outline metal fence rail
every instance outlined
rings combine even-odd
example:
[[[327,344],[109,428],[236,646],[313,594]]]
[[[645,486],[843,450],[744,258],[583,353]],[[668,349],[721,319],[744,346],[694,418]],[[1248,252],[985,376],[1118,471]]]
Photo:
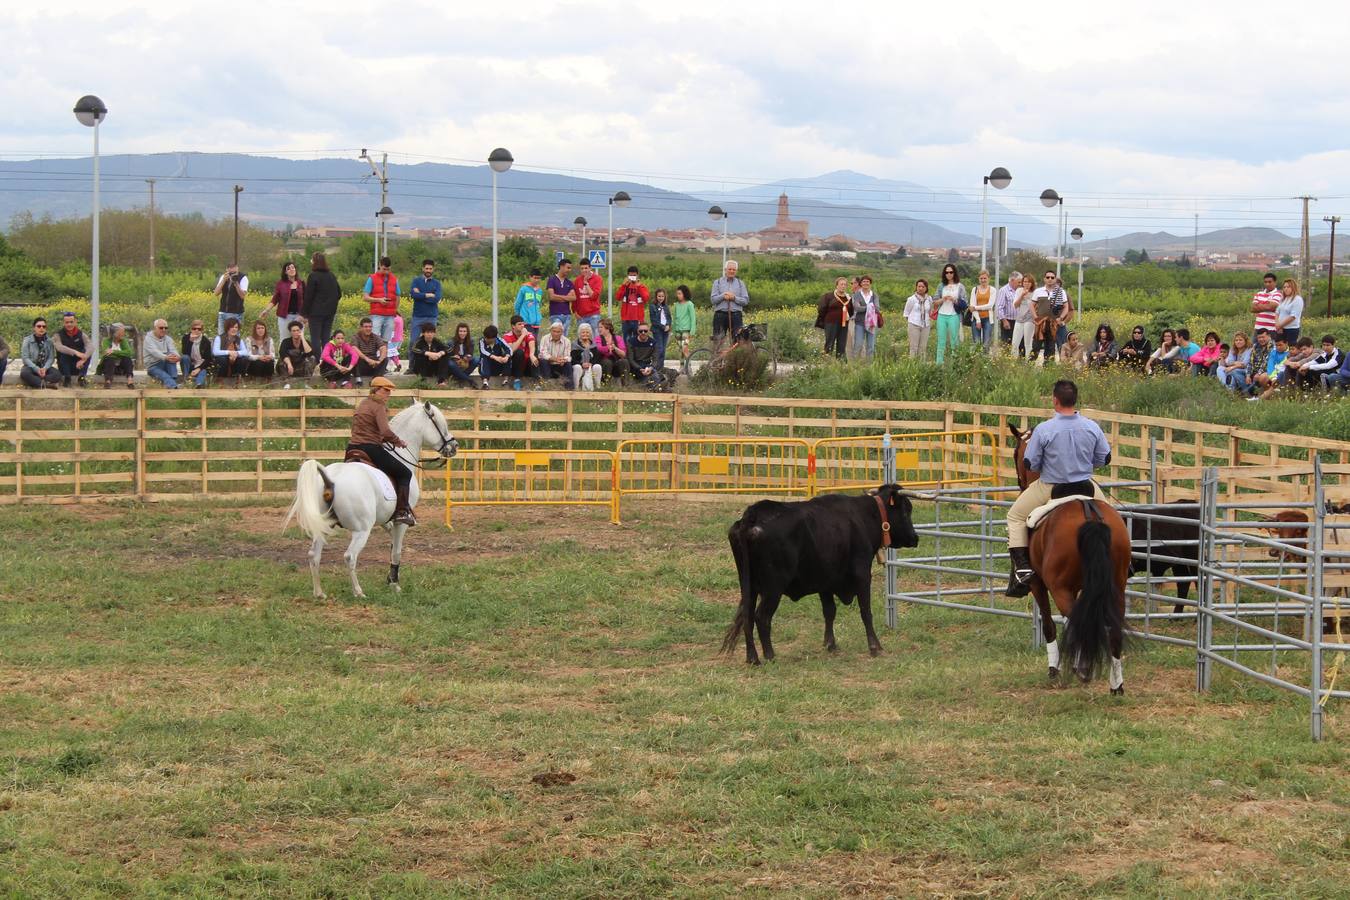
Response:
[[[611,522],[618,523],[618,493],[613,489],[616,470],[616,455],[613,451],[590,450],[463,450],[445,467],[445,524],[453,528],[452,514],[455,507],[476,506],[599,506],[610,508]]]

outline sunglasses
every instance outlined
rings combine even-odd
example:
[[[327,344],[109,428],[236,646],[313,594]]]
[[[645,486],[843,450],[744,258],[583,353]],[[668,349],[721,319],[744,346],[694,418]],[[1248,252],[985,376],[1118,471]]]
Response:
[[[33,327],[36,329],[41,329],[45,330],[48,326],[45,324],[38,324]]]

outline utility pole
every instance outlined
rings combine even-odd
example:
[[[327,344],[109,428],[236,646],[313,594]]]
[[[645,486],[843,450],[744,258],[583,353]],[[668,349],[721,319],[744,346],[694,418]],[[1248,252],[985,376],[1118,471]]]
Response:
[[[1193,244],[1192,265],[1193,267],[1197,265],[1198,255],[1198,227],[1199,213],[1194,213],[1194,235]]]
[[[1325,216],[1322,221],[1329,223],[1331,227],[1330,240],[1330,248],[1328,268],[1327,313],[1328,319],[1332,314],[1332,305],[1334,293],[1335,259],[1335,244],[1336,226],[1341,220],[1341,216]]]
[[[1310,258],[1311,254],[1309,224],[1309,203],[1318,199],[1307,194],[1294,198],[1302,201],[1303,205],[1300,250],[1300,275],[1299,282],[1302,290],[1310,290],[1311,266]]]
[[[388,206],[388,188],[387,153],[382,154],[381,166],[377,167],[365,148],[363,148],[358,158],[366,161],[370,165],[373,175],[379,180],[381,188],[381,210]],[[381,218],[375,242],[376,246],[377,266],[378,268],[378,257],[387,255],[387,237],[385,220]]]
[[[152,275],[156,273],[155,230],[155,199],[154,195],[156,178],[144,179],[149,186],[149,261],[150,271]]]
[[[236,184],[233,188],[234,202],[233,256],[232,260],[235,264],[239,264],[239,195],[245,188]]]

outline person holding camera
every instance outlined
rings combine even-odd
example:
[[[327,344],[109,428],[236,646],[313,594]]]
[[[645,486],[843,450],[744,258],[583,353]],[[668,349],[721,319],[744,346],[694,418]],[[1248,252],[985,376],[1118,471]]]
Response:
[[[636,339],[639,325],[644,322],[646,309],[649,299],[649,292],[647,286],[641,283],[638,266],[629,266],[624,280],[615,291],[615,298],[620,306],[622,335],[626,343],[631,345]]]
[[[223,333],[226,319],[243,320],[244,306],[249,288],[249,281],[247,275],[239,270],[238,262],[231,262],[224,273],[220,276],[213,292],[220,297],[217,334]]]

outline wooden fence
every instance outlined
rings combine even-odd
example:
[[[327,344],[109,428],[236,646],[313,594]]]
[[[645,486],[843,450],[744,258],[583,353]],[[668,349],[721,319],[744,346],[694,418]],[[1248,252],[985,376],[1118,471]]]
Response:
[[[259,389],[166,392],[158,389],[29,391],[0,388],[0,503],[85,501],[116,497],[150,500],[288,493],[301,459],[337,460],[346,442],[350,414],[361,392]],[[936,403],[644,394],[428,390],[396,394],[392,406],[426,398],[440,406],[463,449],[612,449],[624,439],[712,436],[818,438],[984,427],[1003,437],[1010,422],[1026,428],[1047,416],[1048,410]],[[1201,466],[1268,468],[1309,461],[1316,452],[1329,464],[1350,465],[1350,443],[1084,409],[1104,426],[1115,450],[1109,474],[1114,481],[1150,478],[1150,447],[1155,446],[1168,500],[1191,497]],[[1225,473],[1227,492],[1267,491],[1270,482]],[[424,486],[429,496],[440,496],[444,481],[432,476]],[[1011,447],[1000,446],[1002,472],[1011,472]],[[1350,499],[1338,473],[1330,495]]]

